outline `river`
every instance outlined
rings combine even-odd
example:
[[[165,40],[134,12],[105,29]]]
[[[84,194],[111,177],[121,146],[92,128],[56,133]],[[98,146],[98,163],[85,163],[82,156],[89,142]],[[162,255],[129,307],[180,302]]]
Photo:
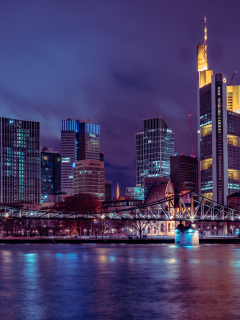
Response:
[[[240,245],[201,245],[197,247],[178,247],[169,244],[139,245],[84,245],[62,244],[25,244],[15,245],[0,244],[0,319],[7,320],[29,319],[33,320],[90,319],[96,320],[101,319],[148,319],[240,319]]]

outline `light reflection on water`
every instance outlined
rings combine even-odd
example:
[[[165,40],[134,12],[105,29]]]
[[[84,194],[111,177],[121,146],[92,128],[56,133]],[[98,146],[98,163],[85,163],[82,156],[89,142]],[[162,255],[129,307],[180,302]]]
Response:
[[[148,319],[239,319],[240,290],[240,245],[217,245],[207,246],[203,245],[197,248],[178,247],[171,245],[98,245],[93,246],[79,245],[1,245],[0,256],[0,319],[8,320],[29,319],[33,320],[64,319]]]

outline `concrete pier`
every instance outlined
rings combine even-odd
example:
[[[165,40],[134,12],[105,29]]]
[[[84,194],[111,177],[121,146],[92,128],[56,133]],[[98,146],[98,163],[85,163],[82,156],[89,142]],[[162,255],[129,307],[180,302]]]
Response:
[[[181,224],[179,224],[176,229],[175,234],[175,243],[176,245],[189,246],[199,246],[199,233],[198,229],[196,229],[194,225],[186,227]]]

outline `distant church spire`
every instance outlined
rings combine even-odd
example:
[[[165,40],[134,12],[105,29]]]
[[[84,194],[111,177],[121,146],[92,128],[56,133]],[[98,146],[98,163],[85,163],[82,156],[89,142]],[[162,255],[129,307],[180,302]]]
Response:
[[[116,196],[116,200],[118,200],[120,196],[119,188],[119,184],[117,182]]]

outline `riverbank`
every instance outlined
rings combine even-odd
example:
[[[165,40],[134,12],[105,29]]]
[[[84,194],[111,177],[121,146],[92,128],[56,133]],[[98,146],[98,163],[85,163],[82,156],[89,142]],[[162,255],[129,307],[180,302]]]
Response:
[[[147,244],[168,243],[174,243],[176,239],[172,238],[159,238],[135,239],[131,240],[125,239],[103,239],[99,238],[95,239],[90,239],[68,238],[0,238],[0,244],[22,244],[26,243],[37,244],[54,244],[52,243],[59,244],[97,244],[95,243],[104,244],[118,244],[122,243],[133,244]],[[240,238],[236,237],[218,237],[216,238],[208,238],[200,239],[200,244],[240,244]]]

